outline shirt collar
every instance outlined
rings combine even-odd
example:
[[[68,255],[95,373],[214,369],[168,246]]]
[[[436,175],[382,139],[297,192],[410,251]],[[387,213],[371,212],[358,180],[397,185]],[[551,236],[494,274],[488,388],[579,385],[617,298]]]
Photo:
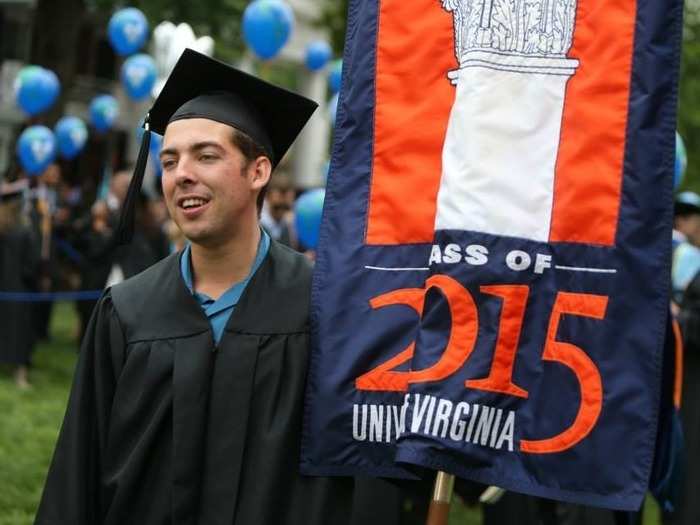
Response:
[[[193,280],[191,260],[191,247],[188,242],[180,258],[180,268],[183,279],[190,292],[202,303],[212,301],[206,308],[208,315],[212,315],[217,312],[235,305],[250,279],[255,273],[262,263],[269,250],[271,239],[265,230],[261,228],[261,236],[256,255],[248,275],[241,281],[235,284],[225,292],[215,301],[204,294],[197,293],[193,287]]]

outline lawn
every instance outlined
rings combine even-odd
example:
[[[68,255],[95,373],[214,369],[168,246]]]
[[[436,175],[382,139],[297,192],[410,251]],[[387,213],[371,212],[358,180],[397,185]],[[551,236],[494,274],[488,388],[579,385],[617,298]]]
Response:
[[[34,365],[30,377],[33,387],[26,391],[19,391],[12,381],[10,371],[5,368],[0,369],[0,463],[0,525],[30,525],[33,521],[34,513],[40,497],[44,480],[64,411],[76,357],[75,335],[77,319],[72,304],[62,303],[55,306],[51,330],[51,342],[39,344],[34,355]],[[452,506],[449,525],[479,525],[481,521],[479,510],[467,509],[458,503]],[[644,525],[658,525],[658,508],[648,499],[646,507]]]

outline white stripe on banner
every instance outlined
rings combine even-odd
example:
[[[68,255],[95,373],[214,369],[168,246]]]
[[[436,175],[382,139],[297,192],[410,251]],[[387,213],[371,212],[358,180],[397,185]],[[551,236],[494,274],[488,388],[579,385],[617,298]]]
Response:
[[[428,271],[431,269],[426,267],[416,268],[391,268],[385,267],[365,266],[365,269],[373,270],[378,271],[403,272],[410,271]]]
[[[539,56],[511,56],[493,51],[479,51],[477,57],[467,53],[462,57],[458,78],[456,99],[451,111],[443,152],[442,178],[438,196],[435,230],[465,230],[523,238],[546,242],[549,238],[553,199],[554,178],[567,82],[578,66],[578,60]]]

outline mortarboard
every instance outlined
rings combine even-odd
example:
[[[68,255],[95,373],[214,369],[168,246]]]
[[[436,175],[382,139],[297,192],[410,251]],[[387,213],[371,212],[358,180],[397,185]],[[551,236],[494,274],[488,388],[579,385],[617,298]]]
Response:
[[[674,216],[682,215],[700,214],[700,195],[690,191],[685,191],[676,196],[674,204]]]
[[[301,131],[317,107],[316,103],[311,100],[236,69],[224,63],[187,48],[182,54],[144,121],[144,129],[163,135],[170,122],[191,118],[204,118],[229,125],[248,135],[266,151],[274,169]],[[116,236],[118,244],[126,244],[132,239],[134,227],[134,210],[143,179],[149,149],[150,133],[146,132],[143,137],[134,173],[123,208]]]

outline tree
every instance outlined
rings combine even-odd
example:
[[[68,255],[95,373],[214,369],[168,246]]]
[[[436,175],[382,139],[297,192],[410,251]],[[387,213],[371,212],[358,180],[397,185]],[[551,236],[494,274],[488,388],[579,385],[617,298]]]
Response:
[[[700,106],[698,102],[700,98],[700,0],[686,0],[680,85],[680,96],[678,126],[679,132],[683,138],[688,152],[688,167],[683,187],[700,193]]]

